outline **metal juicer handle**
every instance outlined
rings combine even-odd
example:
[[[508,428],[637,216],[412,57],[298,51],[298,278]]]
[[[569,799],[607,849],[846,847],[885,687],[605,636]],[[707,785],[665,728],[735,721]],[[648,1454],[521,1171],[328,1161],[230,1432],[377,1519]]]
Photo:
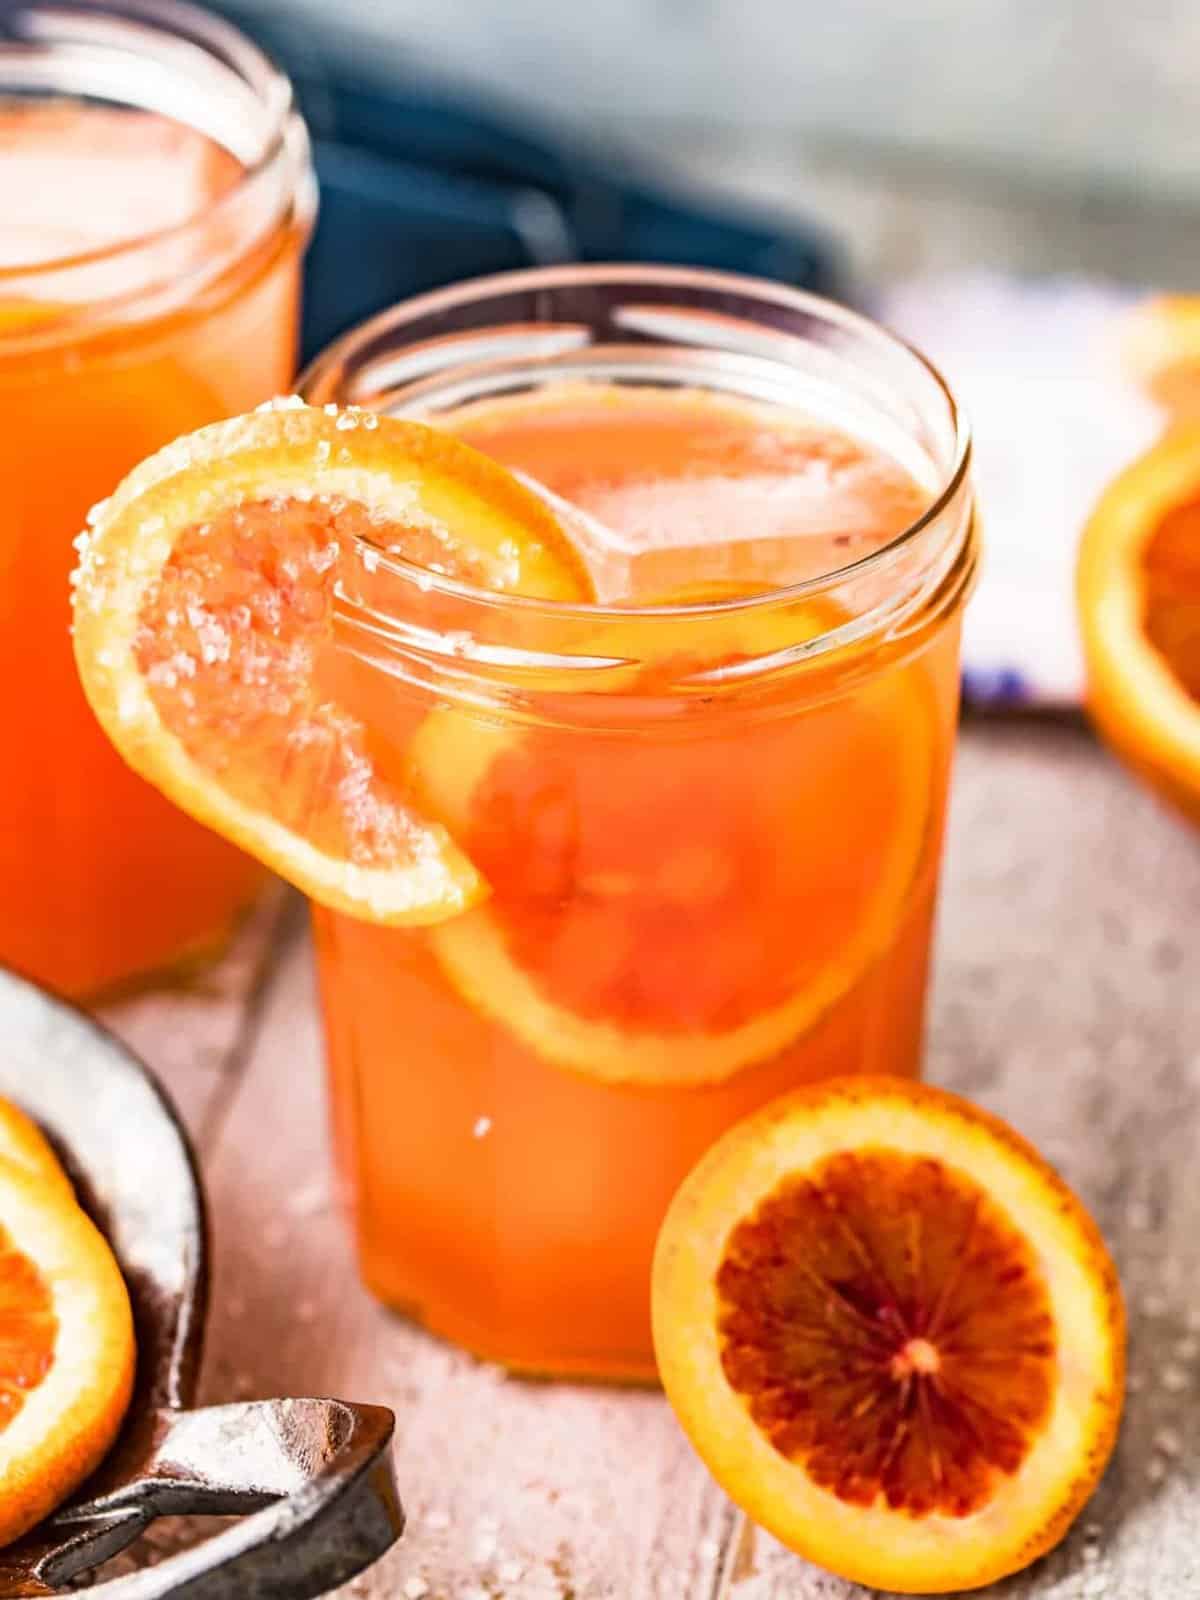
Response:
[[[128,1546],[159,1516],[236,1515],[242,1519],[211,1538],[134,1573],[94,1583],[87,1592],[113,1600],[308,1600],[344,1583],[378,1559],[399,1538],[404,1526],[391,1463],[392,1413],[383,1408],[329,1400],[303,1399],[250,1402],[190,1411],[161,1410],[143,1433],[145,1453],[135,1465],[124,1451],[120,1481],[97,1481],[88,1499],[63,1510],[39,1529],[34,1543],[23,1543],[0,1556],[0,1596],[52,1594]]]

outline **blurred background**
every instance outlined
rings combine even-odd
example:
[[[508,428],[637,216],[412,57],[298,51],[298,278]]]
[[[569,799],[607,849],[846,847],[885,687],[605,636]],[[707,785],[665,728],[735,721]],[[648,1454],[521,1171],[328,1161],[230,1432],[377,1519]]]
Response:
[[[1200,177],[1194,158],[1200,11],[1193,0],[1155,0],[1135,8],[1115,0],[846,0],[834,6],[812,0],[603,0],[590,4],[521,0],[255,0],[261,29],[316,67],[440,83],[563,132],[581,133],[689,183],[769,204],[783,215],[817,217],[834,231],[863,280],[973,262],[1025,271],[1094,269],[1131,281],[1190,282],[1197,251]]]
[[[1104,484],[1161,431],[1162,419],[1121,360],[1120,329],[1130,304],[1151,289],[1194,287],[1200,277],[1200,174],[1193,159],[1200,11],[1194,0],[1155,0],[1137,8],[1107,0],[844,0],[836,6],[805,0],[343,0],[238,0],[224,8],[286,63],[317,139],[323,215],[310,263],[306,353],[373,309],[439,283],[533,263],[620,259],[691,263],[769,275],[858,304],[916,343],[942,367],[974,419],[991,554],[966,630],[967,696],[990,705],[1076,705],[1082,681],[1070,596],[1077,533]]]

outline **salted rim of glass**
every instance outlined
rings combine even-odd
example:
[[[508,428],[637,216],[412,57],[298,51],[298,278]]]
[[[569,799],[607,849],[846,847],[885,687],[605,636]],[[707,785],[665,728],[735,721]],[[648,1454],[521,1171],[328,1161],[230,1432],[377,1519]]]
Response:
[[[973,454],[970,426],[950,386],[937,367],[918,348],[875,321],[822,296],[754,276],[701,269],[615,263],[528,269],[482,276],[404,300],[342,334],[310,363],[297,380],[296,391],[309,405],[345,404],[333,395],[311,393],[337,366],[350,367],[357,350],[388,330],[398,330],[408,322],[498,294],[534,289],[595,284],[648,284],[728,292],[763,299],[825,320],[908,358],[932,378],[947,407],[955,443],[950,465],[925,511],[886,543],[841,567],[792,584],[726,600],[636,606],[597,602],[562,601],[491,590],[417,565],[358,538],[355,544],[395,576],[489,609],[515,609],[552,618],[587,618],[641,619],[720,616],[790,604],[885,570],[949,509],[967,479]],[[810,647],[827,645],[851,632],[866,632],[912,597],[907,593],[895,601],[868,610],[808,642]],[[951,570],[972,547],[974,518],[967,517],[951,562]],[[974,570],[971,562],[963,578],[964,587]],[[763,328],[768,335],[782,330]]]
[[[102,264],[139,253],[184,236],[235,203],[276,162],[288,155],[289,130],[297,111],[292,81],[271,57],[231,22],[185,0],[121,0],[121,12],[132,17],[136,25],[175,38],[186,28],[192,38],[225,54],[225,64],[250,88],[265,110],[267,121],[262,152],[251,162],[242,162],[235,182],[201,210],[178,222],[92,249],[22,264],[0,265],[0,286],[13,281],[36,282],[38,278]],[[69,306],[70,314],[92,314],[98,308],[130,298],[123,294]],[[62,11],[63,7],[30,0],[21,8],[32,13]],[[3,73],[5,59],[4,40],[0,39],[0,101],[9,92]],[[46,99],[69,101],[77,96],[51,90]],[[311,163],[301,162],[296,182],[301,182]],[[296,206],[295,190],[288,197],[288,210]],[[138,109],[136,101],[122,102],[131,109]],[[46,47],[51,54],[55,46],[52,39]],[[133,296],[142,294],[144,286],[139,285]],[[100,18],[113,14],[98,10]]]

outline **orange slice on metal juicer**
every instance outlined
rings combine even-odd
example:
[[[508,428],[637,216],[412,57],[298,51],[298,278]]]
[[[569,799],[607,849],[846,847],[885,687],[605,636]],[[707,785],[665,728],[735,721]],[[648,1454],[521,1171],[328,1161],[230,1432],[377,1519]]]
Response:
[[[415,791],[489,881],[488,902],[432,930],[432,949],[456,989],[474,1008],[550,1064],[610,1083],[669,1085],[714,1083],[779,1054],[805,1034],[860,978],[891,937],[926,852],[934,736],[927,685],[912,668],[900,667],[798,716],[738,717],[735,738],[718,705],[706,709],[703,728],[664,698],[663,717],[648,730],[502,726],[458,709],[433,712],[409,750]],[[830,622],[814,605],[714,613],[698,647],[710,670],[812,638]],[[611,622],[595,639],[598,656],[621,660],[631,622]],[[670,661],[643,662],[646,695]]]
[[[127,1292],[118,1267],[98,1231],[78,1207],[64,1181],[40,1178],[7,1160],[0,1160],[0,1545],[13,1541],[56,1507],[97,1466],[117,1435],[131,1394],[135,1361],[133,1324]]]
[[[751,1516],[796,1552],[848,1580],[903,1593],[943,1593],[984,1586],[1024,1567],[1059,1541],[1093,1490],[1113,1448],[1123,1399],[1125,1322],[1118,1277],[1092,1218],[1035,1150],[1005,1124],[955,1095],[896,1079],[862,1077],[828,1081],[785,1097],[739,1124],[715,1145],[683,1183],[661,1228],[653,1271],[653,1327],[661,1380],[684,1430],[722,1487]]]
[[[345,568],[388,557],[481,587],[552,599],[587,599],[590,581],[545,503],[484,456],[432,428],[363,413],[278,404],[185,437],[138,466],[96,514],[83,546],[75,593],[75,652],[87,697],[108,735],[128,763],[198,819],[238,843],[325,905],[386,924],[427,923],[455,913],[487,893],[479,873],[441,826],[412,810],[400,775],[381,771],[369,728],[335,695],[335,597]]]
[[[1078,559],[1077,595],[1088,682],[1089,708],[1096,725],[1115,750],[1166,799],[1193,822],[1200,822],[1200,423],[1175,428],[1115,480],[1102,497],[1085,528]]]
[[[0,1159],[16,1165],[49,1186],[58,1188],[73,1199],[74,1191],[49,1142],[34,1122],[23,1112],[10,1102],[0,1099]]]

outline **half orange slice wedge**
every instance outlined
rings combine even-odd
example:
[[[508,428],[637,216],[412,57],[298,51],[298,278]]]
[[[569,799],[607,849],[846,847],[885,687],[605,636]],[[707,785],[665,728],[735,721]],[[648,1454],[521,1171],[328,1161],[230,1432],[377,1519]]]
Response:
[[[1125,761],[1189,819],[1200,822],[1200,423],[1177,427],[1127,469],[1106,490],[1085,528],[1078,559],[1077,597],[1087,673],[1089,710],[1100,731]]]
[[[896,1079],[846,1078],[791,1094],[744,1121],[717,1143],[684,1182],[662,1226],[653,1271],[653,1330],[661,1378],[678,1419],[718,1481],[744,1510],[792,1549],[845,1579],[904,1593],[941,1593],[979,1587],[1020,1569],[1058,1542],[1092,1491],[1113,1448],[1123,1399],[1125,1322],[1117,1275],[1092,1218],[1031,1146],[1003,1123],[956,1096]]]
[[[401,779],[381,771],[368,730],[331,688],[339,579],[375,552],[481,587],[552,599],[588,598],[587,573],[544,502],[484,456],[430,427],[361,413],[282,404],[187,435],[139,466],[96,513],[83,544],[75,591],[75,650],[85,692],[102,725],[126,761],[192,815],[235,841],[323,904],[386,924],[424,923],[455,914],[487,893],[484,880],[442,827],[414,811]]]
[[[32,1120],[11,1102],[0,1100],[0,1158],[22,1169],[46,1185],[58,1189],[73,1200],[74,1192],[71,1183],[46,1137]]]
[[[1157,295],[1139,303],[1126,317],[1122,331],[1121,350],[1126,370],[1147,393],[1170,413],[1180,415],[1200,410],[1200,295]]]
[[[49,1513],[97,1466],[115,1438],[131,1395],[135,1362],[134,1334],[128,1295],[118,1267],[99,1232],[76,1205],[65,1181],[44,1181],[8,1161],[0,1159],[0,1545],[14,1540]]]

